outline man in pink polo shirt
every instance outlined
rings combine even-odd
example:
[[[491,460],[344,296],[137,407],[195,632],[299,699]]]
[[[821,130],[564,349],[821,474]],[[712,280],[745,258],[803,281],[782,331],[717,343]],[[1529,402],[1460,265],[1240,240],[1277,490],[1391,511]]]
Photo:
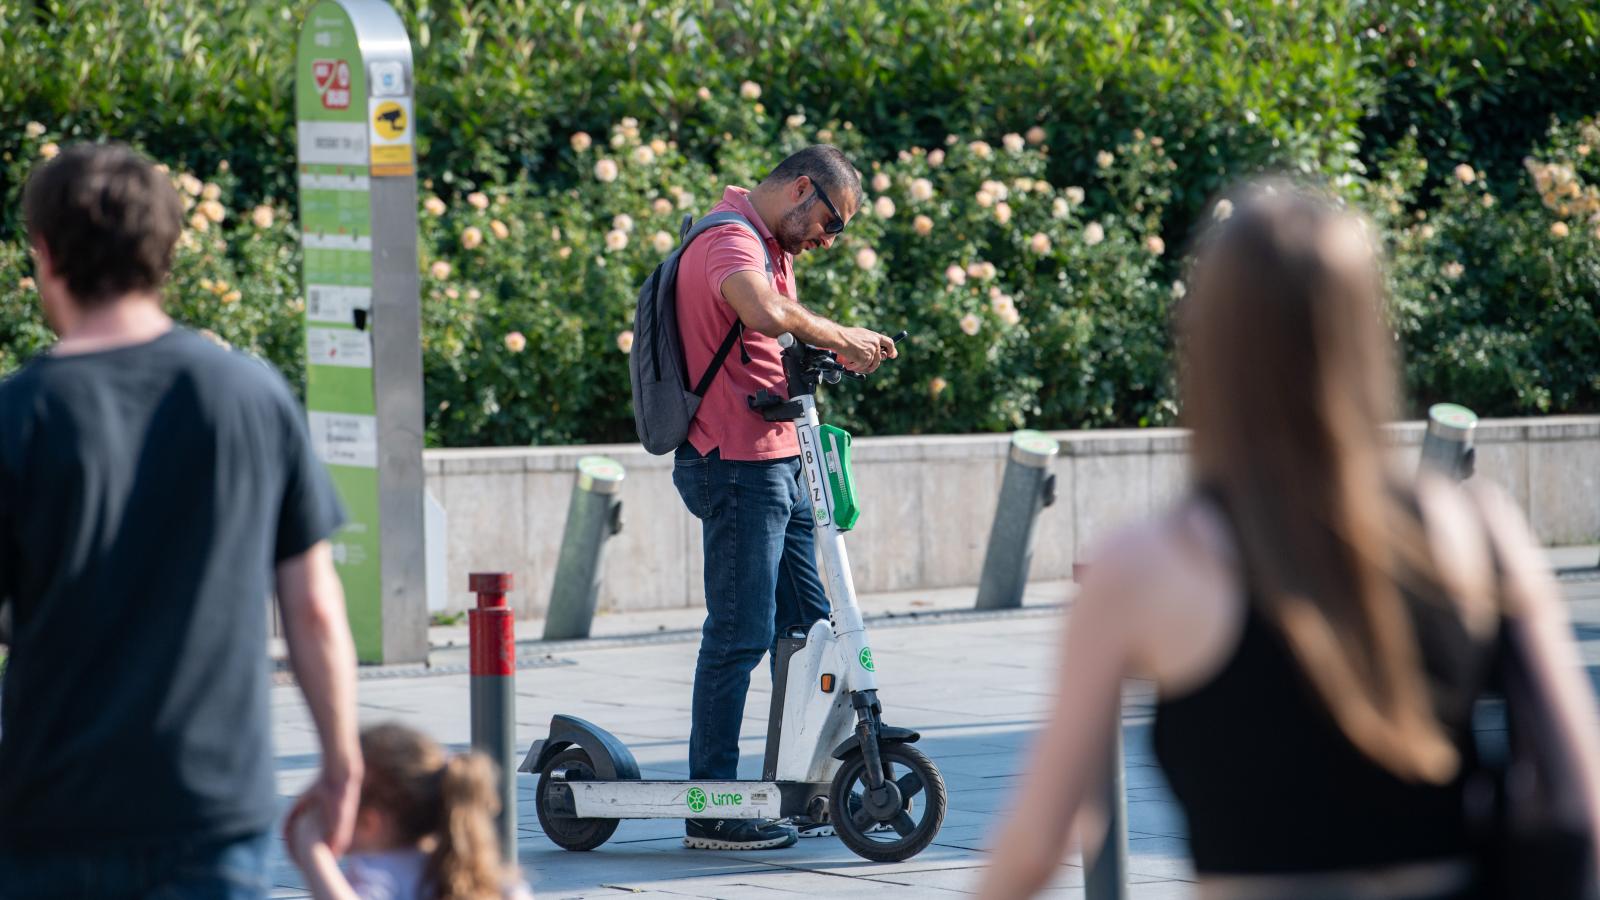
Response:
[[[673,480],[690,512],[702,521],[707,611],[695,676],[690,746],[690,776],[697,781],[737,778],[739,729],[752,670],[789,626],[807,626],[828,614],[827,599],[815,566],[812,513],[802,481],[797,437],[792,423],[769,423],[746,402],[761,388],[783,396],[786,385],[776,337],[786,332],[807,343],[835,350],[846,365],[865,374],[896,354],[893,340],[870,330],[842,326],[806,310],[798,301],[793,269],[794,255],[831,245],[862,203],[859,173],[838,149],[818,144],[788,157],[752,190],[730,186],[712,212],[733,211],[746,217],[756,234],[735,223],[714,228],[697,238],[681,255],[677,278],[677,313],[690,381],[697,381],[730,331],[742,322],[739,353],[730,353],[712,382],[676,456]],[[795,827],[766,820],[687,820],[685,846],[703,849],[762,849],[790,846],[798,837]]]

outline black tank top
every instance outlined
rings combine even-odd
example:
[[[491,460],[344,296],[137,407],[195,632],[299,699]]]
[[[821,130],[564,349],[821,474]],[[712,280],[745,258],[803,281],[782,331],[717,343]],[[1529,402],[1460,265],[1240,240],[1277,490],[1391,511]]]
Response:
[[[1187,817],[1191,850],[1198,872],[1220,874],[1301,873],[1370,867],[1465,856],[1470,850],[1463,805],[1464,774],[1477,764],[1471,729],[1473,707],[1485,684],[1492,659],[1492,641],[1478,641],[1466,631],[1453,604],[1425,601],[1404,594],[1424,660],[1435,711],[1461,755],[1461,774],[1447,784],[1410,783],[1395,776],[1363,754],[1345,736],[1302,671],[1281,630],[1261,613],[1254,591],[1247,587],[1245,622],[1233,656],[1211,680],[1192,692],[1158,701],[1153,729],[1154,751]]]

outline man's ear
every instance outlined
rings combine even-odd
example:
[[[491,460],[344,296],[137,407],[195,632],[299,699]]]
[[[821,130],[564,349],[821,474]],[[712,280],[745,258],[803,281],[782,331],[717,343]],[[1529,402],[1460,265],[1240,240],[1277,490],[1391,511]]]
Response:
[[[792,183],[791,194],[791,200],[797,204],[806,197],[812,187],[809,176],[801,175]]]
[[[47,246],[43,240],[30,238],[29,243],[33,253],[35,272],[36,276],[54,276],[55,272],[54,265]]]

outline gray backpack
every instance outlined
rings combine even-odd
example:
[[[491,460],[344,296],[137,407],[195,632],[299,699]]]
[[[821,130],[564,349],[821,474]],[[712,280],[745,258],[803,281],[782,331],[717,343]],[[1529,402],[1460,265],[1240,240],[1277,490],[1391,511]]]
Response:
[[[735,343],[742,343],[743,324],[736,319],[709,366],[691,388],[676,313],[676,280],[680,256],[694,238],[711,228],[731,224],[741,225],[756,236],[766,255],[766,271],[770,278],[773,264],[758,231],[745,217],[734,211],[715,212],[694,223],[685,215],[680,245],[650,274],[639,291],[633,326],[635,341],[628,359],[637,435],[647,451],[658,455],[674,452],[687,438],[689,426],[704,396]]]

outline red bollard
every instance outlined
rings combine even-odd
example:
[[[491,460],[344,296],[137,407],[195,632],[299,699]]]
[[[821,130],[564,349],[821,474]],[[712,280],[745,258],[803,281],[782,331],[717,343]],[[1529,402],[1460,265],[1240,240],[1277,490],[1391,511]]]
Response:
[[[469,589],[477,594],[477,607],[469,611],[471,718],[471,741],[473,749],[486,755],[497,764],[500,781],[501,808],[498,820],[503,859],[513,866],[516,862],[516,804],[514,750],[515,646],[513,613],[507,602],[506,593],[512,588],[513,580],[511,573],[473,573],[469,575]]]

